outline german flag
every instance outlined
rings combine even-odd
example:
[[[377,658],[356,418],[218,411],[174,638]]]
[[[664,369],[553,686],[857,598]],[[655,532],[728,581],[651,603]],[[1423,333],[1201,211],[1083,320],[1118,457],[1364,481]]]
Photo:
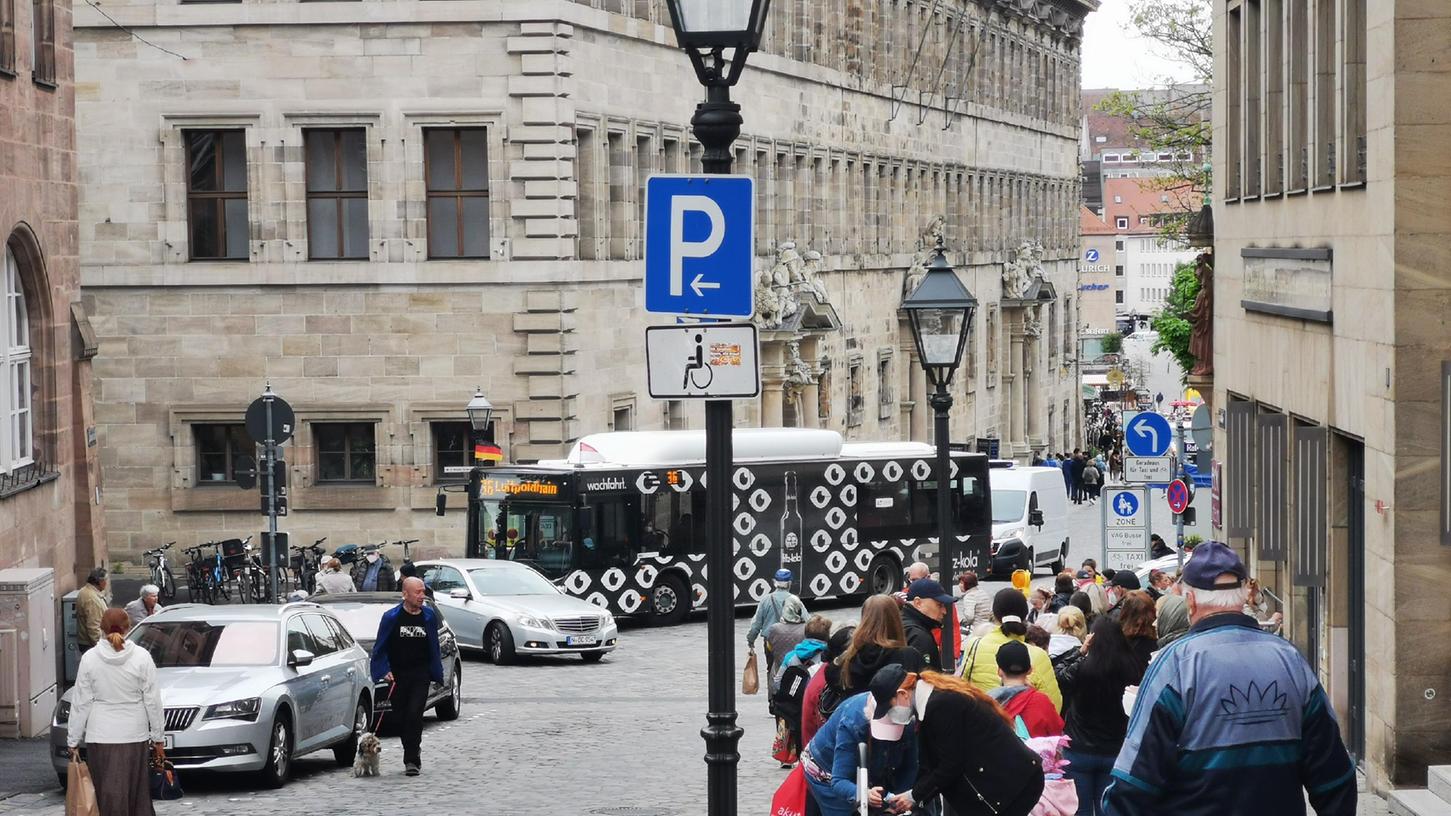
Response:
[[[474,445],[474,458],[476,462],[502,463],[504,457],[502,451],[498,446],[486,443],[483,443]]]

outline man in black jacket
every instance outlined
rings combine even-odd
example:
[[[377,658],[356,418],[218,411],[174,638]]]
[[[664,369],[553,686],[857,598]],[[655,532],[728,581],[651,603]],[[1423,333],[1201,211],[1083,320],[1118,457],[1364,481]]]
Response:
[[[934,633],[940,627],[954,600],[938,581],[925,578],[912,581],[907,590],[907,605],[902,608],[903,623],[906,634],[907,646],[921,653],[928,668],[951,672],[955,666],[944,665],[943,656]]]

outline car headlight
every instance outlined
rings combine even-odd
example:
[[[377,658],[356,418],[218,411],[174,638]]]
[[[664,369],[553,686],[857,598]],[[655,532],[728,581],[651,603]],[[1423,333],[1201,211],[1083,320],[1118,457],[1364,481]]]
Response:
[[[61,725],[67,724],[71,709],[71,703],[66,700],[61,700],[57,706],[55,714],[55,720],[56,724]]]
[[[605,612],[602,617],[602,626],[606,628],[617,625],[614,617],[610,612]]]
[[[1023,535],[1025,528],[1021,527],[1015,527],[1004,531],[998,538],[1002,541],[1015,538],[1019,538]]]
[[[236,719],[248,721],[256,721],[260,710],[260,698],[254,697],[217,704],[207,707],[203,720],[226,719]]]
[[[520,625],[531,628],[550,630],[553,626],[548,619],[535,617],[524,615],[519,615],[516,620]]]

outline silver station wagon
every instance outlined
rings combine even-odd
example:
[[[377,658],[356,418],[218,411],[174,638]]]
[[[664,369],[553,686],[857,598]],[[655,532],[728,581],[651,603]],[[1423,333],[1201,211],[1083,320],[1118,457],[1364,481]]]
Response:
[[[266,786],[279,787],[286,783],[294,757],[330,747],[339,766],[352,764],[358,737],[366,730],[372,713],[373,686],[369,673],[369,656],[333,614],[317,604],[302,602],[280,606],[246,605],[231,606],[183,605],[170,607],[138,624],[127,637],[150,652],[156,665],[165,719],[165,749],[177,769],[258,773]],[[66,736],[73,689],[59,700],[50,737],[52,764],[64,785],[68,759]]]

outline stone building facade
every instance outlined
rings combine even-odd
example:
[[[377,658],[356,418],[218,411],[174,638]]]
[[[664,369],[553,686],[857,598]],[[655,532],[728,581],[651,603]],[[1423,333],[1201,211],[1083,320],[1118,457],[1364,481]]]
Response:
[[[700,427],[699,405],[651,401],[645,386],[641,281],[643,181],[653,173],[699,171],[700,151],[687,126],[701,91],[674,41],[663,0],[331,4],[252,1],[198,4],[137,0],[106,5],[110,15],[157,46],[142,44],[97,15],[79,15],[82,248],[86,300],[102,338],[96,373],[111,546],[132,554],[159,540],[201,541],[260,530],[256,494],[229,485],[237,461],[251,450],[234,423],[267,382],[298,410],[298,431],[287,452],[294,543],[328,535],[330,543],[421,537],[420,553],[461,551],[462,520],[430,513],[443,466],[464,457],[457,428],[476,386],[498,407],[493,436],[511,462],[559,456],[580,435],[604,430]],[[981,302],[954,409],[953,439],[1000,438],[1003,456],[1071,445],[1078,423],[1071,364],[1076,304],[1080,31],[1092,0],[848,0],[777,0],[762,53],[754,55],[737,91],[746,121],[735,169],[757,179],[758,321],[762,330],[765,394],[737,408],[739,425],[828,427],[864,439],[929,438],[929,406],[899,306],[910,274],[940,232],[963,279]]]
[[[96,342],[81,307],[77,253],[77,180],[70,0],[0,1],[0,283],[4,288],[4,307],[0,309],[0,519],[0,567],[53,567],[58,595],[76,587],[81,576],[105,559],[99,528],[96,449],[90,410],[91,364]]]
[[[1451,88],[1443,63],[1451,10],[1443,4],[1389,0],[1332,0],[1302,4],[1247,0],[1216,0],[1215,11],[1213,364],[1196,375],[1211,378],[1218,423],[1215,446],[1224,504],[1214,525],[1249,556],[1256,572],[1282,602],[1289,633],[1321,675],[1349,744],[1375,788],[1425,783],[1427,764],[1443,764],[1451,748],[1444,693],[1451,685],[1451,535],[1448,531],[1448,387],[1451,383],[1451,336],[1446,325],[1451,285],[1445,259],[1451,250],[1451,169],[1443,159],[1451,128],[1444,100]]]

